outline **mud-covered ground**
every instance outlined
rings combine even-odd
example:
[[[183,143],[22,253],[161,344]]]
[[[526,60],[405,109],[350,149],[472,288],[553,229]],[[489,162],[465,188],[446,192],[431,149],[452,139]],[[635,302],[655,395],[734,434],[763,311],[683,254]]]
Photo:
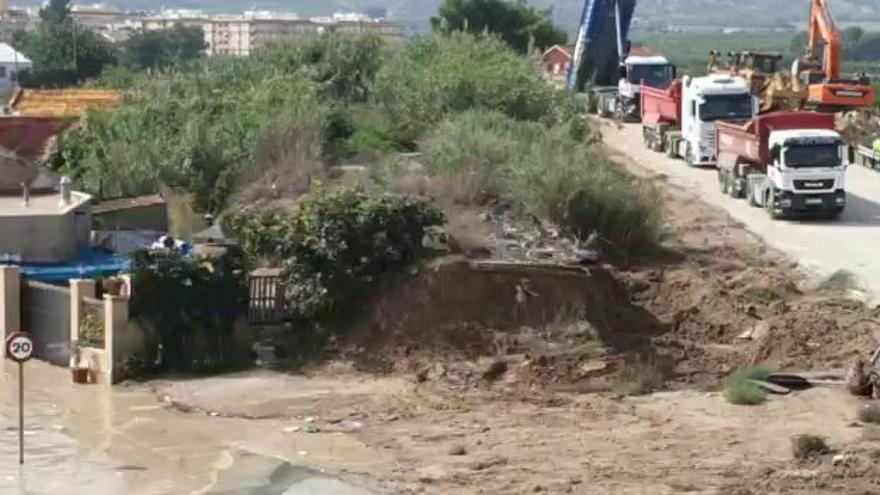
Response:
[[[438,268],[377,300],[359,335],[338,344],[338,352],[330,360],[291,374],[264,372],[194,381],[169,381],[150,384],[157,396],[184,414],[205,416],[203,420],[260,425],[278,433],[277,444],[310,445],[295,462],[362,479],[386,494],[665,493],[880,493],[880,431],[855,420],[864,401],[832,387],[775,397],[760,407],[729,405],[721,394],[725,381],[736,368],[762,362],[783,370],[839,371],[858,358],[867,358],[878,344],[878,312],[861,304],[858,284],[842,273],[828,280],[815,279],[723,214],[670,185],[664,185],[669,223],[663,249],[642,257],[605,264],[585,264],[586,277],[565,277],[562,290],[542,271],[525,277],[517,270],[475,278],[472,272]],[[823,435],[835,452],[805,464],[792,459],[791,437],[801,434]],[[453,325],[454,317],[486,315],[468,325]],[[354,441],[359,449],[334,449],[332,445]]]

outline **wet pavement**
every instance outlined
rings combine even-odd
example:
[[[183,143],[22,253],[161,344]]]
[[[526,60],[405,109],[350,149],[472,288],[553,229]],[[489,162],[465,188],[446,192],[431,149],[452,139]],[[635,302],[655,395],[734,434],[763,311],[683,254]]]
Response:
[[[200,413],[180,412],[159,401],[148,387],[139,385],[131,387],[78,386],[71,384],[67,371],[34,361],[25,366],[25,466],[18,466],[17,366],[7,363],[1,379],[0,430],[0,494],[144,494],[359,495],[376,494],[302,465],[310,455],[326,464],[336,452],[361,454],[368,460],[369,453],[349,438],[326,435],[319,440],[290,438],[280,433],[278,422],[215,417]],[[369,472],[368,462],[360,472]]]

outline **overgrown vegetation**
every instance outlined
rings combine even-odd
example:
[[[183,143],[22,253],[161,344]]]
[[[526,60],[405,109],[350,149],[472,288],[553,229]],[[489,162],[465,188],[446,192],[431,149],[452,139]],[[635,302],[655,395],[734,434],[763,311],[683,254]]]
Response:
[[[628,356],[624,362],[616,381],[616,389],[622,394],[628,396],[640,396],[650,394],[662,389],[665,384],[665,380],[666,372],[660,364],[651,359],[638,356]]]
[[[555,124],[574,114],[574,104],[566,96],[549,86],[530,59],[519,56],[503,43],[493,38],[480,39],[463,33],[454,33],[446,37],[433,36],[415,39],[408,43],[403,52],[392,58],[378,73],[375,85],[375,104],[393,134],[390,140],[400,149],[412,149],[423,134],[451,114],[476,109],[494,110],[518,120]]]
[[[234,332],[236,323],[246,307],[247,295],[243,258],[240,253],[231,251],[219,257],[207,258],[184,256],[177,251],[139,251],[132,256],[133,294],[131,310],[133,318],[144,323],[148,330],[148,353],[137,358],[137,365],[126,364],[139,372],[156,371],[216,372],[227,370],[240,364],[241,347],[236,344]]]
[[[761,366],[756,367],[744,368],[739,370],[732,375],[725,391],[725,397],[730,403],[738,405],[760,405],[767,401],[767,394],[755,381],[765,380],[773,371],[767,367]]]
[[[482,203],[499,198],[522,204],[531,213],[551,220],[576,237],[586,237],[596,231],[613,248],[624,251],[632,251],[653,244],[660,236],[662,219],[659,195],[655,189],[626,176],[609,163],[608,158],[587,139],[580,121],[575,120],[548,126],[542,123],[517,121],[497,112],[475,111],[455,115],[432,131],[422,142],[423,160],[429,173],[437,178],[445,196],[467,204]]]
[[[866,423],[880,425],[880,404],[871,404],[866,406],[859,410],[858,417],[859,421]]]
[[[287,298],[298,317],[313,321],[339,316],[343,309],[350,310],[366,292],[388,277],[413,264],[424,254],[423,239],[429,227],[443,224],[443,214],[431,203],[402,196],[385,194],[377,195],[349,188],[341,188],[330,192],[318,186],[311,196],[299,202],[293,212],[267,212],[255,215],[231,215],[227,221],[252,259],[273,258],[282,261]]]
[[[827,454],[831,453],[831,449],[824,438],[820,436],[807,434],[803,434],[792,437],[792,453],[794,458],[801,462],[809,461]]]

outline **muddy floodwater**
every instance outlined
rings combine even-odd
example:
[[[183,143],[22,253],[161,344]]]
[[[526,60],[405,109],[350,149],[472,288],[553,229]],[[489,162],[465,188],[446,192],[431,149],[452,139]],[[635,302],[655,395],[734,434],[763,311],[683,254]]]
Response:
[[[302,445],[280,433],[280,426],[270,421],[251,421],[234,418],[213,417],[203,412],[181,412],[164,403],[145,385],[115,387],[72,385],[66,370],[33,361],[25,366],[25,465],[18,466],[17,366],[7,362],[2,377],[2,404],[0,408],[0,493],[5,494],[209,494],[372,495],[376,494],[307,467],[310,453],[325,455],[338,447],[350,453],[353,447],[328,436],[320,444]]]

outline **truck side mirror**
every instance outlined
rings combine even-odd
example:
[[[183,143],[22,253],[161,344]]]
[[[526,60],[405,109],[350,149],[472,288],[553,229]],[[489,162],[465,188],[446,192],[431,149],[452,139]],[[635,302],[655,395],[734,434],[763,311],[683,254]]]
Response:
[[[771,148],[770,153],[771,161],[774,163],[778,162],[780,158],[780,147],[777,143],[777,145],[775,145]]]
[[[847,151],[847,157],[848,159],[847,164],[851,164],[855,163],[856,159],[855,154],[855,150],[854,146],[848,145],[843,145],[846,147]]]

